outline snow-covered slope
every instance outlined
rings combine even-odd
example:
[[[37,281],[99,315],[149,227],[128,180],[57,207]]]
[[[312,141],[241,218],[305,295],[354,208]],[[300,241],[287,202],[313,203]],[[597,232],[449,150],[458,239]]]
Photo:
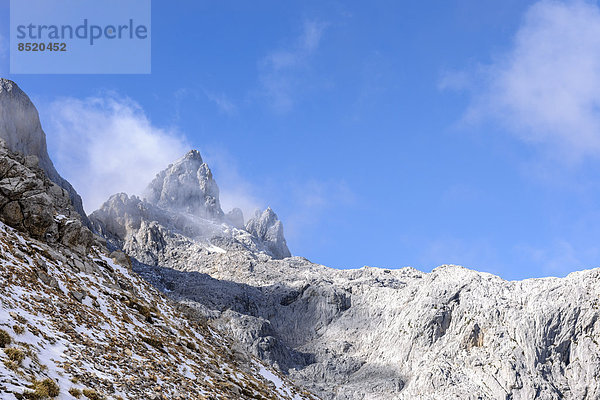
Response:
[[[182,399],[312,399],[279,375],[240,349],[201,319],[191,320],[184,315],[186,310],[177,307],[131,271],[128,258],[121,252],[110,253],[99,246],[93,246],[87,254],[81,255],[36,240],[0,223],[0,342],[4,348],[0,353],[0,399],[21,399],[23,394],[39,392],[40,382],[49,379],[57,385],[59,398],[74,398],[73,394],[92,391],[105,398],[147,399],[151,398]]]

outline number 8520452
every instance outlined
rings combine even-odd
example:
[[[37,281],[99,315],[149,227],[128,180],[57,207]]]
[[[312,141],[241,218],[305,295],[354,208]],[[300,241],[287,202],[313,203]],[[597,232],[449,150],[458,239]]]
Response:
[[[25,51],[29,52],[31,51],[35,52],[42,51],[58,51],[62,52],[67,51],[66,43],[18,43],[18,51]]]

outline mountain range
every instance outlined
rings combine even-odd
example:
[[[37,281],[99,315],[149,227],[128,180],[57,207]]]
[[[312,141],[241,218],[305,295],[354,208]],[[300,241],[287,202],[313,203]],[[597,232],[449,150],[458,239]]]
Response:
[[[73,187],[57,173],[47,153],[45,136],[33,103],[12,81],[0,80],[0,239],[3,288],[0,315],[0,345],[3,334],[10,339],[0,359],[0,393],[7,398],[31,398],[47,378],[57,385],[60,398],[73,398],[69,391],[94,390],[98,396],[118,398],[255,398],[359,400],[372,399],[600,399],[600,270],[578,271],[565,277],[510,281],[454,265],[444,265],[427,274],[412,268],[331,269],[290,253],[284,235],[283,224],[270,207],[247,218],[240,209],[222,210],[216,180],[199,152],[193,149],[157,174],[141,195],[115,194],[89,216],[84,213],[81,199]],[[24,355],[13,360],[10,355],[19,351]]]

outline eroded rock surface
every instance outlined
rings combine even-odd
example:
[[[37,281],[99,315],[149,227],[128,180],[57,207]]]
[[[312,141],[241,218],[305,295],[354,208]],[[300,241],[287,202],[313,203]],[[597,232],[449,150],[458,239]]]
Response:
[[[193,150],[158,174],[145,191],[145,196],[148,202],[166,210],[182,212],[209,219],[220,220],[224,214],[220,207],[218,187],[207,164],[203,162],[199,151]]]
[[[225,254],[204,255],[200,263],[185,266],[187,272],[137,265],[135,269],[175,299],[196,308],[255,354],[279,368],[299,383],[326,399],[480,399],[594,399],[599,397],[600,357],[600,270],[576,272],[565,278],[532,279],[520,282],[509,282],[495,276],[455,266],[442,266],[428,274],[409,268],[390,270],[366,267],[358,270],[333,270],[296,257],[276,261],[232,251]]]
[[[38,165],[34,156],[26,156],[10,151],[3,139],[0,139],[0,221],[4,221],[8,225],[25,232],[36,238],[52,243],[59,243],[76,249],[80,252],[85,252],[92,244],[94,240],[93,234],[87,228],[83,219],[77,210],[73,207],[69,192],[49,179],[44,172]]]
[[[283,231],[283,225],[271,208],[267,208],[263,213],[257,212],[253,218],[249,220],[245,227],[247,231],[262,241],[270,251],[274,258],[283,258],[290,257],[291,255],[286,242]]]

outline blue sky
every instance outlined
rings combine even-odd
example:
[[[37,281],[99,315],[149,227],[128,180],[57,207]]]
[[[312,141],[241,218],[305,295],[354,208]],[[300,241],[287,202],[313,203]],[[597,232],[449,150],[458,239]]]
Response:
[[[87,210],[115,191],[138,191],[149,177],[190,147],[199,149],[211,166],[223,193],[224,208],[240,205],[247,215],[253,208],[271,206],[283,220],[291,252],[332,267],[415,267],[425,271],[448,262],[498,274],[507,279],[564,275],[577,269],[598,267],[600,258],[600,10],[595,2],[524,1],[366,2],[307,1],[299,2],[258,2],[152,1],[152,75],[9,75],[6,42],[8,31],[8,0],[1,0],[0,72],[18,83],[38,105],[52,156],[60,172],[83,194]]]

